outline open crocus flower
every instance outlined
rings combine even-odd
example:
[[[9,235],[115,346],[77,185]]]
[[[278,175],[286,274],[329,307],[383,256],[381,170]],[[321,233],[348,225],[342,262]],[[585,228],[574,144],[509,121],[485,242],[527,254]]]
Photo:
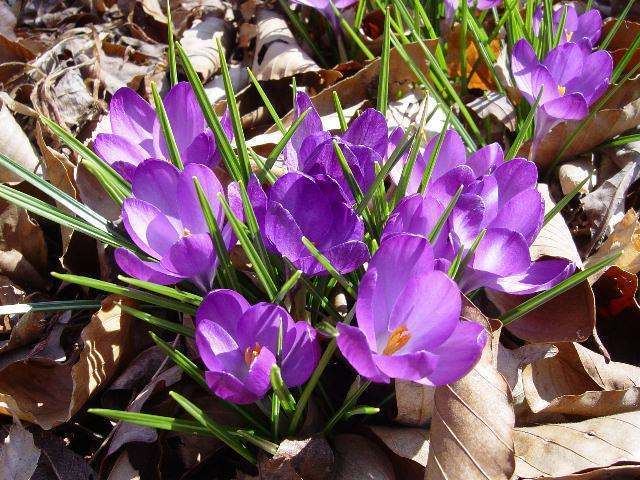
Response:
[[[249,195],[257,217],[267,248],[288,258],[295,266],[308,275],[326,274],[326,270],[311,254],[302,241],[302,236],[307,237],[340,273],[349,273],[363,264],[369,257],[368,249],[363,242],[364,226],[362,221],[345,201],[337,184],[332,178],[324,175],[311,176],[298,172],[289,172],[278,179],[265,195],[254,176],[249,186]]]
[[[457,277],[464,292],[483,287],[510,293],[525,294],[546,290],[569,276],[576,269],[572,263],[561,259],[531,261],[529,248],[542,226],[544,214],[543,201],[537,189],[537,168],[533,162],[520,158],[505,162],[503,151],[497,143],[482,148],[467,158],[459,134],[448,130],[440,153],[445,160],[434,174],[437,180],[430,185],[425,195],[414,194],[403,199],[391,214],[382,234],[382,241],[401,233],[410,233],[428,237],[436,225],[445,208],[459,187],[463,186],[462,193],[433,246],[438,268],[447,270],[456,256],[464,257],[479,236],[484,235]]]
[[[534,104],[541,91],[542,95],[536,112],[534,137],[532,149],[533,153],[540,140],[556,125],[565,120],[580,120],[587,116],[590,105],[600,98],[609,86],[613,65],[612,56],[603,49],[592,53],[587,52],[576,43],[566,42],[550,51],[543,62],[539,61],[532,47],[525,39],[521,39],[514,47],[511,60],[512,72],[517,86],[523,96],[530,104]]]
[[[374,109],[368,109],[352,121],[345,132],[339,135],[335,135],[323,130],[321,120],[310,99],[305,93],[297,93],[295,109],[296,117],[306,110],[311,109],[292,137],[284,152],[284,162],[289,170],[297,170],[310,175],[326,174],[337,181],[346,199],[353,204],[353,196],[343,172],[333,145],[333,141],[337,142],[361,190],[365,193],[373,183],[375,176],[374,163],[382,164],[397,134],[389,137],[387,123],[383,114]]]
[[[151,282],[166,285],[188,279],[205,292],[211,288],[218,262],[218,258],[204,218],[193,182],[193,177],[197,177],[210,203],[226,244],[230,248],[235,239],[230,226],[226,221],[217,194],[225,191],[212,171],[206,166],[193,163],[186,165],[184,170],[180,171],[171,164],[160,160],[146,160],[135,169],[132,181],[133,197],[125,199],[122,208],[122,217],[125,228],[133,242],[154,260],[144,260],[124,248],[117,249],[115,253],[116,262],[122,270],[132,277]],[[241,201],[232,183],[229,188],[230,202],[237,215],[242,215]]]
[[[461,295],[455,283],[444,273],[434,269],[434,255],[428,240],[419,236],[404,234],[386,239],[372,258],[359,286],[356,304],[357,327],[339,323],[337,343],[341,352],[359,374],[375,382],[388,382],[393,378],[413,381],[427,385],[442,385],[456,381],[467,373],[479,359],[488,335],[484,328],[476,323],[460,320],[461,306]]]
[[[109,116],[112,133],[102,133],[97,135],[93,145],[94,151],[128,181],[132,181],[134,169],[143,161],[151,158],[165,160],[169,159],[167,147],[159,121],[153,108],[133,90],[129,88],[121,88],[113,96],[110,103]],[[183,164],[198,163],[213,167],[219,162],[220,156],[212,133],[208,128],[190,84],[186,82],[179,82],[164,97],[163,102]],[[232,137],[232,127],[227,114],[221,121],[227,137]]]
[[[221,289],[209,293],[197,311],[195,322],[196,326],[195,341],[200,356],[206,367],[205,378],[208,385],[217,396],[233,403],[242,404],[252,403],[262,398],[270,388],[270,373],[273,365],[279,365],[285,384],[289,387],[299,386],[309,378],[318,363],[320,352],[315,330],[305,321],[294,322],[287,311],[279,306],[263,302],[252,306],[236,291]],[[279,335],[282,335],[282,350],[278,352]]]
[[[591,9],[581,14],[579,14],[575,4],[571,2],[555,4],[553,8],[554,12],[552,18],[554,33],[554,37],[564,15],[565,19],[563,31],[560,37],[560,44],[571,42],[577,43],[589,53],[596,45],[600,38],[602,26],[602,17],[600,13],[597,9]],[[542,5],[539,5],[534,12],[533,21],[533,27],[534,31],[538,36],[542,25],[544,13]]]

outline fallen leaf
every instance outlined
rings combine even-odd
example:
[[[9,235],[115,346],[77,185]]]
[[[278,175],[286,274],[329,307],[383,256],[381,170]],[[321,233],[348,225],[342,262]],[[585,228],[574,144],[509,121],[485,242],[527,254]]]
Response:
[[[493,117],[502,124],[509,130],[513,132],[516,128],[516,113],[513,105],[507,96],[494,91],[484,92],[483,96],[479,97],[466,105],[475,112],[480,118],[485,119]]]
[[[530,427],[522,427],[514,429],[514,437],[516,453],[516,475],[522,477],[555,476],[568,475],[588,468],[605,467],[621,461],[636,461],[640,456],[640,411],[596,418],[574,423],[553,424]]]
[[[573,474],[550,477],[546,476],[542,477],[537,477],[537,479],[558,480],[633,480],[639,478],[640,474],[640,464],[627,464],[630,462],[618,462],[622,464],[616,464],[608,466],[602,468],[588,469]]]
[[[618,29],[611,39],[607,48],[614,60],[614,65],[617,65],[627,52],[637,36],[640,32],[640,23],[628,20],[621,21]],[[610,31],[617,22],[617,18],[609,18],[604,22],[602,30],[602,38],[607,37]],[[637,49],[629,60],[629,62],[623,70],[624,74],[628,72],[640,61],[640,53]]]
[[[429,455],[426,472],[425,480],[456,478],[473,479],[510,479],[514,470],[513,428],[515,421],[512,396],[507,382],[495,367],[497,353],[491,340],[486,345],[481,358],[476,366],[465,376],[453,384],[436,387],[434,399],[434,413],[431,421]]]
[[[396,380],[395,383],[397,411],[398,411],[395,421],[404,425],[417,426],[422,426],[428,423],[433,415],[435,387],[427,386],[408,381]]]
[[[22,166],[31,171],[36,171],[39,164],[39,160],[34,148],[25,133],[15,119],[8,107],[3,103],[0,109],[0,125],[2,125],[2,129],[0,129],[0,154],[3,154]],[[17,183],[21,181],[21,178],[5,169],[0,169],[0,182],[5,183]]]
[[[14,29],[16,25],[17,21],[16,17],[13,10],[9,6],[5,1],[0,2],[0,34],[12,41],[16,40]]]
[[[416,92],[410,92],[398,100],[390,101],[388,105],[386,115],[388,128],[391,130],[396,127],[401,127],[405,132],[412,126],[419,124],[420,118],[422,111],[421,106],[424,100],[423,96],[418,96]],[[446,118],[446,114],[435,100],[430,95],[427,99],[426,111],[425,113],[428,119],[423,129],[426,138],[430,138],[435,135],[441,132]]]
[[[17,421],[11,427],[8,434],[0,446],[0,480],[30,480],[37,467],[41,453],[34,443],[33,435],[28,431]]]
[[[484,91],[488,91],[495,90],[495,83],[488,67],[481,57],[477,49],[472,35],[467,35],[467,45],[465,46],[466,66],[465,76],[467,80],[467,86],[471,89],[480,89]],[[460,25],[456,24],[447,39],[448,44],[446,60],[450,75],[454,77],[462,75],[460,35]],[[489,43],[488,47],[497,58],[501,51],[501,44],[499,38],[495,38]]]
[[[583,195],[589,193],[594,187],[597,181],[597,177],[593,162],[590,158],[583,158],[567,162],[561,165],[558,171],[558,175],[562,192],[565,196],[571,192],[586,179],[590,179],[579,189],[579,194]]]
[[[16,415],[22,419],[35,423],[45,429],[49,429],[66,421],[79,410],[92,394],[112,378],[123,360],[129,355],[131,319],[122,313],[117,301],[131,302],[116,296],[109,296],[103,302],[103,306],[83,329],[79,341],[81,348],[76,362],[59,363],[50,358],[38,358],[37,354],[23,358],[4,366],[0,372],[0,413]]]
[[[120,207],[114,202],[95,177],[80,163],[75,167],[74,174],[74,178],[78,193],[82,203],[86,205],[109,220],[114,221],[120,217]]]
[[[391,455],[393,464],[401,478],[420,478],[424,477],[424,473],[427,463],[429,448],[429,433],[428,429],[414,428],[379,426],[375,425],[370,427],[371,432],[385,445]]]
[[[255,53],[252,70],[258,80],[277,80],[289,77],[300,73],[320,70],[317,64],[301,49],[286,23],[284,17],[272,10],[265,8],[256,8],[256,24],[257,28]]]
[[[220,59],[216,41],[219,39],[224,49],[225,20],[221,18],[215,13],[209,13],[201,18],[195,19],[190,27],[184,31],[180,41],[195,70],[198,74],[205,84],[220,68]]]
[[[334,455],[325,437],[317,436],[300,440],[294,440],[286,439],[279,444],[276,452],[273,457],[264,459],[259,465],[260,478],[264,478],[300,480],[325,480],[332,477],[334,470]]]
[[[334,480],[353,480],[358,479],[381,480],[395,480],[396,478],[392,464],[390,460],[378,445],[365,437],[353,434],[342,434],[335,437],[334,442],[334,448],[336,460],[335,473]]]
[[[640,270],[640,225],[638,216],[634,209],[629,209],[625,215],[615,227],[612,233],[593,255],[586,260],[585,265],[587,267],[596,263],[611,255],[620,253],[621,254],[613,264],[630,273],[637,274]],[[589,278],[592,283],[603,273],[601,272]]]
[[[521,410],[518,416],[518,424],[537,424],[549,421],[563,421],[577,417],[606,416],[640,409],[640,368],[617,362],[607,362],[603,356],[575,343],[559,343],[557,355],[541,358],[525,366],[522,371],[522,380],[526,405],[529,411]]]

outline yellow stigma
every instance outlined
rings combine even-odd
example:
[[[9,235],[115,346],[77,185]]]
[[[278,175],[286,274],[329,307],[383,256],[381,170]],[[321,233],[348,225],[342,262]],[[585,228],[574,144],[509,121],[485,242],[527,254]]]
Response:
[[[565,30],[566,41],[569,42],[571,41],[572,37],[574,32],[572,31]]]
[[[405,325],[398,327],[392,331],[390,335],[386,345],[383,351],[383,355],[392,355],[407,344],[411,337],[411,335]]]
[[[559,94],[562,96],[566,93],[566,86],[558,85],[557,89]]]
[[[247,347],[244,353],[244,360],[247,366],[250,366],[255,359],[257,358],[260,353],[262,347],[256,342],[254,346],[252,347]]]
[[[182,231],[182,235],[183,237],[187,237],[191,235],[191,231],[188,228],[184,227]]]

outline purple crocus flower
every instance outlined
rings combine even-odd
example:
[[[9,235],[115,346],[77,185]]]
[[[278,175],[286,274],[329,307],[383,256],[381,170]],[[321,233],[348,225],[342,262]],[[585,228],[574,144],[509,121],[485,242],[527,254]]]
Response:
[[[359,0],[337,0],[332,2],[332,0],[292,0],[292,3],[294,3],[314,8],[323,14],[331,24],[333,29],[337,33],[341,31],[339,21],[332,8],[331,3],[333,3],[336,8],[340,10],[345,9],[355,4]]]
[[[262,302],[252,306],[238,293],[232,290],[220,289],[209,293],[197,311],[195,321],[196,326],[195,341],[200,356],[206,367],[205,378],[208,385],[217,396],[228,401],[239,404],[252,403],[262,398],[270,388],[270,373],[273,365],[280,366],[283,379],[289,388],[303,384],[310,376],[318,363],[320,352],[315,330],[305,321],[294,322],[288,312],[280,306]],[[278,352],[279,335],[282,335],[282,350]]]
[[[297,93],[295,109],[296,117],[309,108],[309,112],[285,148],[283,160],[288,170],[297,170],[310,175],[326,174],[337,181],[344,196],[352,204],[353,196],[343,172],[333,146],[333,140],[338,143],[361,190],[365,193],[373,183],[375,178],[374,163],[382,164],[390,149],[394,146],[393,141],[398,136],[395,132],[389,137],[386,120],[383,114],[374,109],[368,109],[352,121],[345,132],[339,135],[333,135],[329,132],[324,131],[320,117],[306,93]]]
[[[532,47],[524,38],[514,45],[511,62],[513,75],[517,86],[523,96],[530,104],[534,104],[542,89],[542,96],[535,116],[535,130],[532,148],[533,153],[539,142],[555,125],[568,120],[580,120],[587,116],[590,105],[600,98],[609,86],[613,65],[612,56],[603,49],[592,53],[587,52],[576,43],[566,42],[550,51],[543,62],[539,61]]]
[[[555,35],[563,17],[566,8],[565,24],[561,35],[559,44],[563,44],[567,42],[573,42],[579,44],[588,54],[596,46],[601,36],[602,25],[603,23],[601,13],[596,9],[592,9],[580,14],[576,6],[573,2],[555,4],[553,8],[554,12],[552,18],[554,33]],[[536,35],[539,35],[543,20],[544,13],[542,4],[536,8],[533,17],[533,28]]]
[[[225,192],[212,170],[202,164],[190,163],[181,171],[168,162],[159,160],[146,160],[137,167],[132,178],[132,197],[124,200],[122,210],[123,224],[133,242],[153,260],[141,259],[129,250],[122,248],[116,249],[115,258],[118,266],[130,276],[150,282],[167,285],[188,279],[204,291],[211,288],[218,262],[218,258],[193,183],[193,177],[197,177],[211,205],[228,248],[236,241],[230,226],[226,221],[216,194]],[[241,201],[233,183],[229,187],[230,203],[236,214],[242,216]]]
[[[471,370],[480,357],[488,336],[484,328],[477,323],[460,320],[461,296],[456,284],[444,273],[434,269],[434,253],[429,243],[424,237],[402,234],[385,240],[372,258],[359,286],[356,307],[357,327],[339,323],[337,342],[340,351],[359,374],[375,382],[388,382],[393,378],[413,381],[427,385],[442,385],[456,381]]]
[[[125,87],[118,90],[113,96],[110,103],[109,117],[112,133],[102,133],[97,135],[93,145],[94,151],[128,181],[132,180],[135,167],[149,158],[168,160],[169,156],[166,144],[159,121],[153,108],[133,90]],[[163,102],[182,160],[184,164],[197,163],[213,167],[219,162],[220,155],[217,150],[214,137],[207,125],[190,84],[186,82],[179,82],[164,97]],[[227,136],[232,137],[232,127],[227,114],[222,120],[223,127]]]
[[[426,195],[414,194],[403,199],[391,214],[383,231],[382,240],[401,233],[410,233],[428,237],[458,188],[463,185],[462,193],[433,246],[437,267],[447,271],[457,254],[465,256],[482,231],[486,231],[476,250],[458,277],[461,288],[466,292],[482,287],[517,294],[532,293],[548,289],[572,273],[576,267],[567,261],[558,259],[531,261],[529,248],[542,227],[544,212],[542,197],[537,190],[537,168],[533,162],[520,158],[505,162],[502,148],[496,143],[482,148],[467,158],[461,138],[451,129],[445,135],[434,172],[435,181],[429,184]]]
[[[479,10],[488,10],[494,7],[500,6],[503,0],[467,0],[467,4],[471,7],[475,7]],[[445,12],[445,21],[450,24],[456,11],[459,6],[459,0],[444,0]]]
[[[340,273],[349,273],[363,264],[370,257],[366,246],[363,242],[364,226],[362,221],[345,201],[335,180],[325,175],[310,176],[299,172],[289,172],[278,179],[268,190],[268,194],[263,191],[255,177],[249,183],[249,195],[261,228],[267,249],[285,256],[298,268],[308,275],[326,274],[325,269],[310,253],[302,242],[302,237],[306,236]]]

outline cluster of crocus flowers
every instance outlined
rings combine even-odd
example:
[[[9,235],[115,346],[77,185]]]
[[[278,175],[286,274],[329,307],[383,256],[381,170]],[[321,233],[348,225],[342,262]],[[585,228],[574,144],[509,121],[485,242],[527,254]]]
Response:
[[[113,96],[110,102],[109,117],[111,133],[101,133],[96,136],[93,146],[96,153],[127,180],[131,181],[136,167],[147,159],[155,159],[169,161],[169,153],[159,120],[154,109],[132,89],[124,87],[118,90]],[[164,98],[163,103],[183,164],[196,163],[213,167],[219,162],[220,158],[212,132],[207,128],[205,120],[190,84],[186,82],[180,82],[171,88]],[[221,122],[227,136],[232,137],[232,130],[229,118],[225,115]]]
[[[239,404],[253,403],[262,398],[270,388],[270,374],[274,364],[280,368],[283,380],[287,387],[296,387],[306,382],[318,363],[320,352],[315,330],[305,321],[294,322],[288,312],[282,307],[267,303],[249,304],[243,296],[232,290],[219,289],[209,293],[197,311],[195,320],[196,330],[195,339],[199,354],[206,367],[205,380],[213,392],[221,398]]]
[[[535,128],[532,149],[534,155],[537,146],[544,136],[556,125],[566,120],[581,120],[588,115],[589,107],[601,97],[609,86],[613,67],[612,57],[607,51],[601,50],[592,52],[573,42],[565,42],[550,51],[542,61],[539,60],[532,46],[525,39],[521,39],[514,46],[511,58],[511,66],[516,85],[527,102],[533,106],[540,95],[535,116]]]
[[[600,39],[603,21],[600,12],[596,9],[591,9],[581,14],[578,8],[574,2],[567,2],[565,3],[556,3],[553,7],[552,23],[553,27],[553,33],[554,37],[564,18],[564,23],[559,38],[559,44],[563,44],[567,42],[574,42],[581,46],[585,51],[590,52],[597,44]],[[539,35],[544,18],[544,13],[543,6],[539,5],[536,9],[533,16],[533,29],[536,34]]]

